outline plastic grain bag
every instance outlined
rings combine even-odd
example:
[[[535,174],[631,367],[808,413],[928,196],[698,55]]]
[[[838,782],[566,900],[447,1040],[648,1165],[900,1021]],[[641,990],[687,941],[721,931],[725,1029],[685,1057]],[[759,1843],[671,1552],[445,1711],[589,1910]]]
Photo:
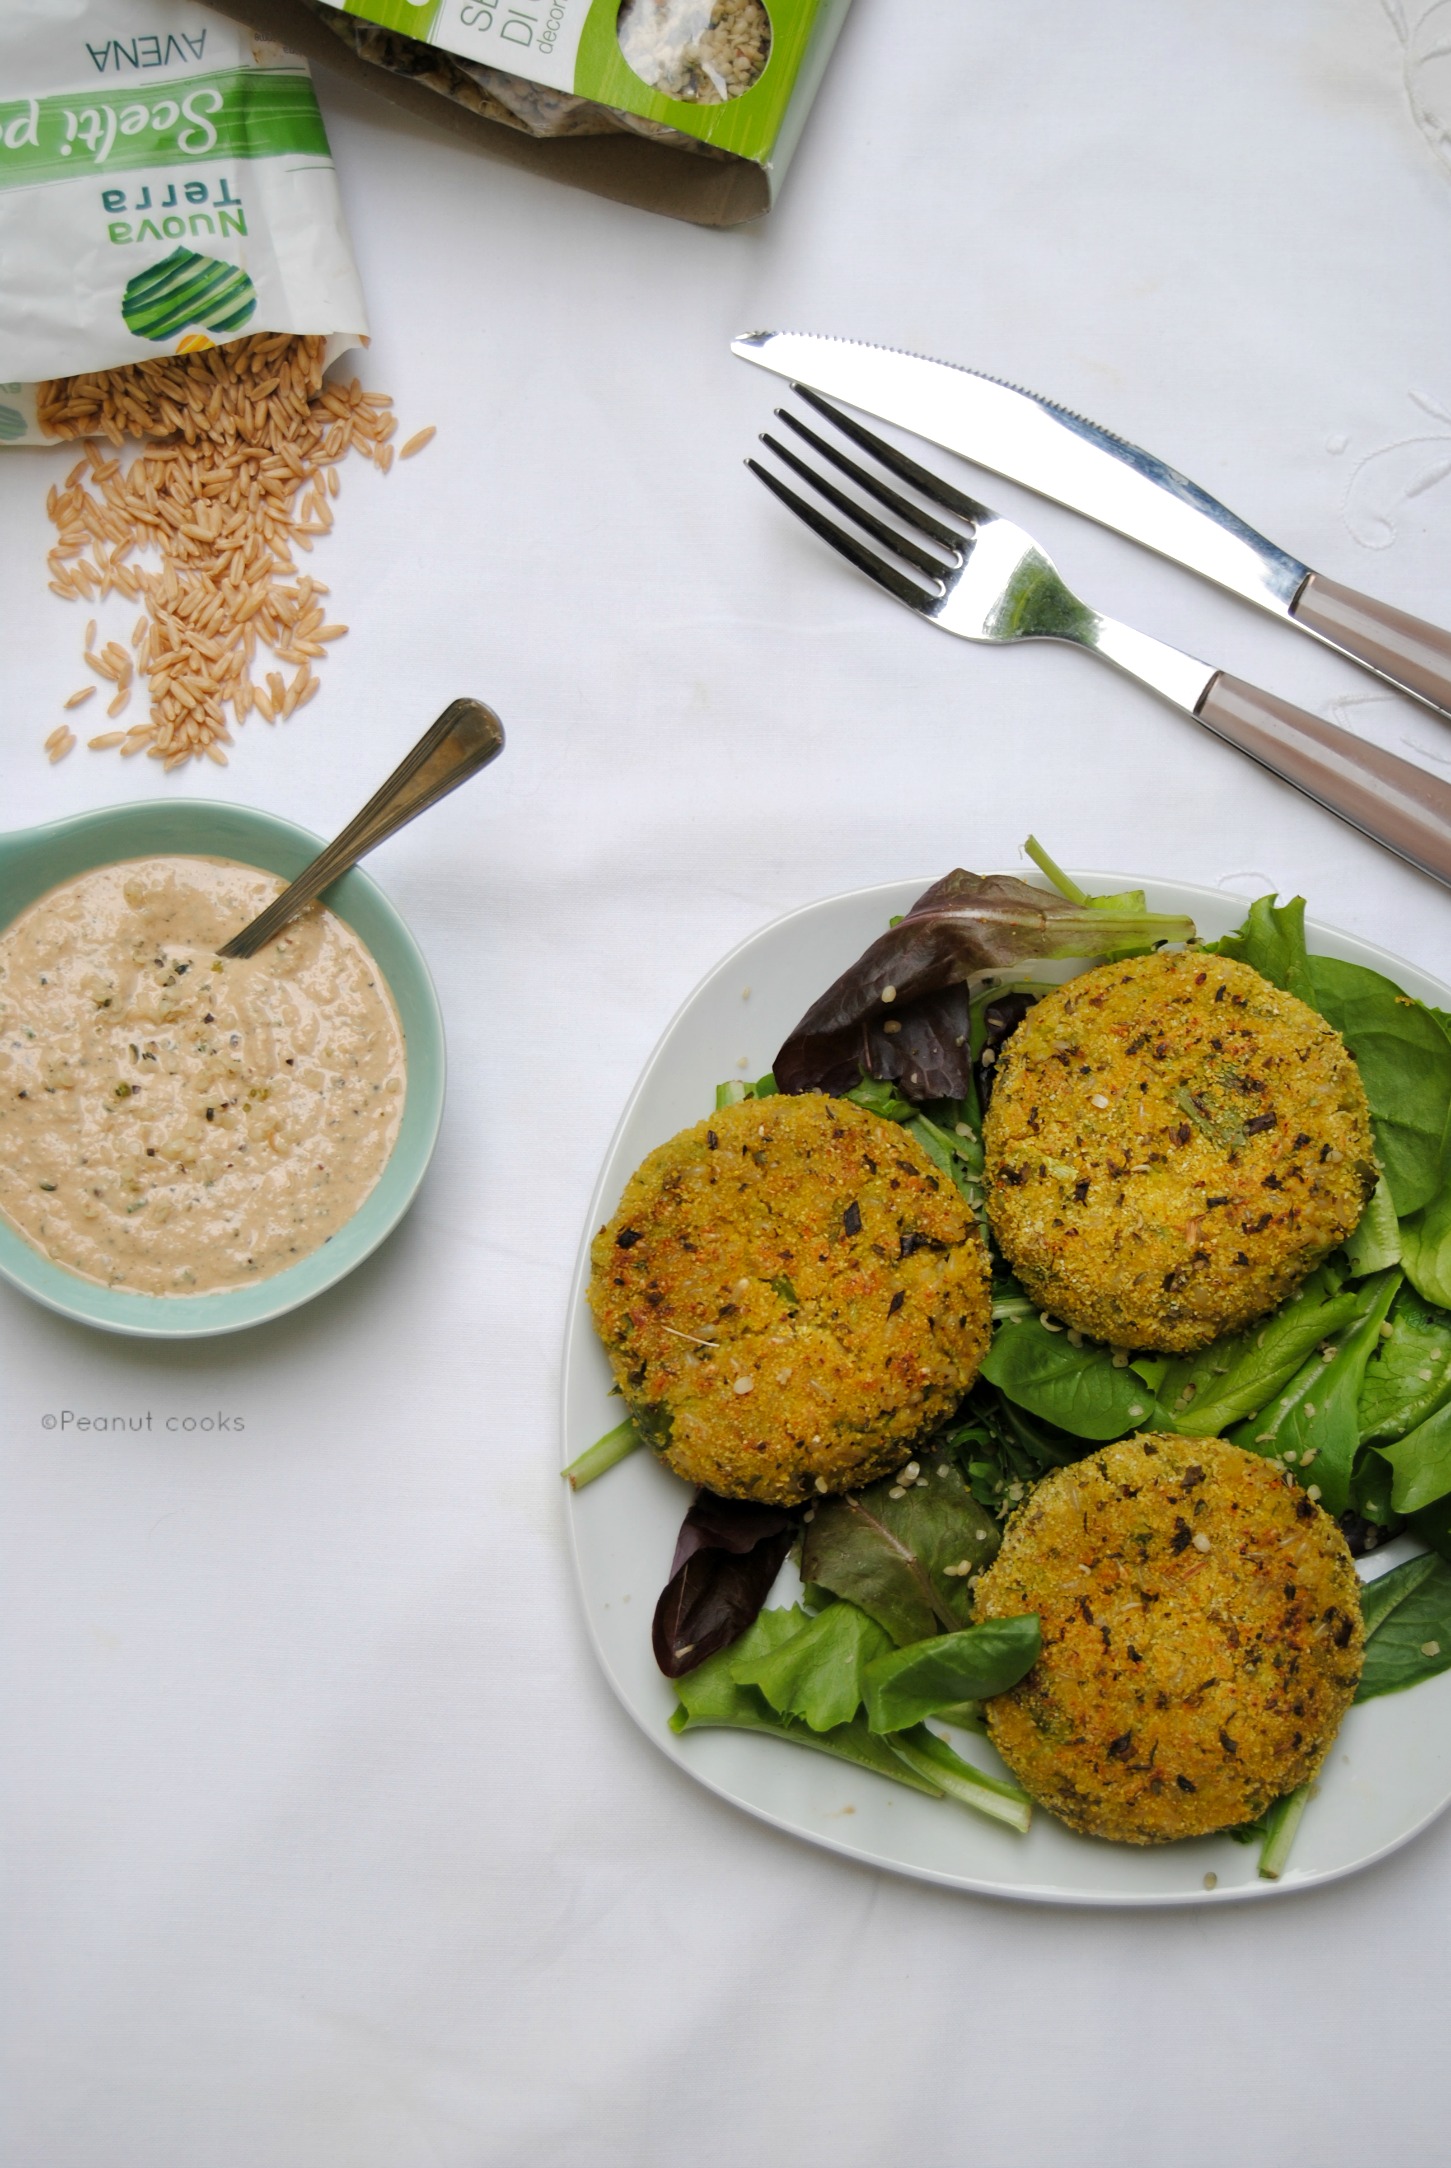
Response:
[[[0,0],[0,443],[50,442],[37,416],[37,385],[46,381],[201,349],[257,333],[322,335],[331,358],[366,335],[367,324],[324,127],[306,62],[190,0]]]

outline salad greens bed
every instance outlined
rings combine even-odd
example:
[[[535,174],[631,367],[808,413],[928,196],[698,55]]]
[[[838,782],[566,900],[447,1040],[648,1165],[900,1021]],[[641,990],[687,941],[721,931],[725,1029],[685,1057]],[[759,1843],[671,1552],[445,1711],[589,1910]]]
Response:
[[[687,1518],[654,1623],[655,1656],[678,1691],[673,1730],[722,1725],[772,1733],[1027,1829],[1028,1796],[961,1759],[926,1719],[982,1732],[981,1703],[1021,1679],[1039,1653],[1036,1617],[971,1624],[973,1578],[997,1551],[1003,1521],[1040,1477],[1103,1444],[1147,1429],[1225,1438],[1272,1461],[1336,1518],[1357,1556],[1406,1531],[1427,1549],[1362,1588],[1367,1655],[1357,1700],[1401,1690],[1451,1667],[1451,1019],[1368,968],[1307,952],[1303,901],[1256,900],[1241,929],[1204,949],[1241,960],[1324,1015],[1354,1054],[1369,1103],[1382,1179],[1356,1231],[1277,1312],[1189,1357],[1135,1356],[1094,1342],[1038,1310],[993,1251],[993,1339],[979,1378],[952,1418],[896,1477],[796,1510],[698,1496]],[[1058,893],[959,872],[934,885],[807,1013],[763,1079],[719,1086],[716,1105],[786,1090],[828,1089],[907,1129],[968,1202],[992,1247],[983,1201],[981,1127],[998,1048],[1043,990],[1018,974],[1032,960],[1126,956],[1194,935],[1190,922],[1147,914],[1141,892],[1089,898],[1030,840],[1027,848]],[[1261,1843],[1260,1873],[1278,1875],[1309,1795],[1302,1788],[1237,1836]],[[578,1488],[641,1442],[626,1421],[565,1471]],[[796,1605],[762,1609],[783,1560],[794,1551],[805,1588]],[[897,987],[891,1037],[877,1029],[883,984]]]

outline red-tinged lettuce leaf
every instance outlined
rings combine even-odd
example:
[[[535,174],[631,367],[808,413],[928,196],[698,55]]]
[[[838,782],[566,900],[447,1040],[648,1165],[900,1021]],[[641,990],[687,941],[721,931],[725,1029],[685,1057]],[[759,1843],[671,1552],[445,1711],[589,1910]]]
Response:
[[[913,1102],[967,1096],[971,1077],[967,990],[971,979],[1038,960],[1095,956],[1192,938],[1191,919],[1076,902],[1008,876],[980,876],[957,868],[927,890],[897,925],[887,931],[816,1001],[785,1041],[772,1066],[779,1091],[849,1091],[862,1075],[893,1083]]]
[[[929,1450],[923,1460],[924,1480],[905,1486],[888,1477],[858,1492],[821,1501],[803,1533],[802,1579],[859,1606],[901,1646],[971,1625],[973,1605],[970,1577],[996,1554],[998,1529],[970,1493],[954,1465],[935,1461]]]
[[[700,1489],[679,1531],[670,1578],[657,1603],[651,1632],[657,1665],[668,1678],[681,1677],[736,1640],[756,1619],[797,1533],[800,1519],[796,1511],[719,1497]]]

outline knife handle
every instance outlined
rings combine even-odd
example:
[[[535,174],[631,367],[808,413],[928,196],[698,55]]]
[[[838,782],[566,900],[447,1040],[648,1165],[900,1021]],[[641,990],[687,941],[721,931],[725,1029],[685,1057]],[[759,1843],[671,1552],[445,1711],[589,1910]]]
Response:
[[[1312,572],[1291,605],[1292,618],[1429,704],[1451,715],[1451,633]]]
[[[1213,678],[1193,711],[1206,726],[1327,808],[1451,888],[1451,785],[1413,764],[1222,671]]]

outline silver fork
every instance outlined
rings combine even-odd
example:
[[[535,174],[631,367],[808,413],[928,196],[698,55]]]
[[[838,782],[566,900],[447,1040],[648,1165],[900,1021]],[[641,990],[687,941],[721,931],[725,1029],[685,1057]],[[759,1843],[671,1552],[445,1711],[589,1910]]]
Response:
[[[892,516],[891,525],[769,433],[761,440],[812,492],[890,554],[871,548],[755,459],[746,461],[752,472],[825,541],[907,608],[958,637],[988,643],[1047,638],[1085,647],[1129,674],[1310,797],[1447,886],[1451,886],[1451,784],[1277,697],[1088,608],[1070,591],[1045,553],[1026,532],[922,466],[820,396],[797,384],[797,396],[916,495],[910,498],[784,408],[775,409],[779,421]],[[963,524],[950,526],[922,498]]]

